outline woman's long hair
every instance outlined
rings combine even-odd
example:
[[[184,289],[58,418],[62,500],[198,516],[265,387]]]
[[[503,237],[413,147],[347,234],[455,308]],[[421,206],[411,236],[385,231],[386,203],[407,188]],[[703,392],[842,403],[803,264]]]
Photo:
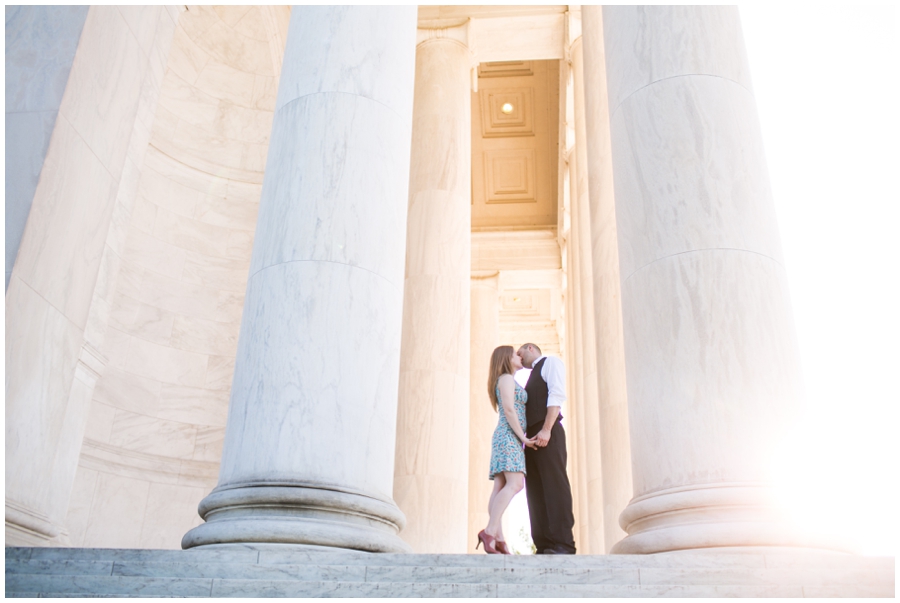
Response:
[[[493,352],[490,361],[490,366],[487,385],[490,401],[495,412],[499,412],[497,398],[495,394],[495,390],[499,377],[504,374],[513,374],[514,372],[511,360],[512,355],[514,351],[513,347],[508,345],[498,346]]]

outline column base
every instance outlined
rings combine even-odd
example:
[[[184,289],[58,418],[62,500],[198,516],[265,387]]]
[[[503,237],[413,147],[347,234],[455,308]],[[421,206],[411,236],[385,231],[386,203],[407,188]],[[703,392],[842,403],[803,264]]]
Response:
[[[353,492],[310,486],[286,485],[242,485],[216,489],[200,503],[199,512],[206,522],[186,533],[182,540],[182,549],[216,545],[241,544],[287,544],[375,552],[402,553],[411,552],[410,547],[397,536],[405,522],[404,516],[394,503]]]
[[[7,546],[51,546],[66,547],[71,546],[67,530],[63,527],[55,524],[46,516],[11,501],[6,501],[5,508],[5,541]]]
[[[792,525],[774,503],[772,488],[763,484],[708,484],[667,489],[633,499],[620,516],[620,525],[629,535],[613,546],[610,554],[648,554],[683,550],[728,549],[734,552],[758,551],[760,547],[769,547],[838,552],[853,552],[847,544],[806,532]]]

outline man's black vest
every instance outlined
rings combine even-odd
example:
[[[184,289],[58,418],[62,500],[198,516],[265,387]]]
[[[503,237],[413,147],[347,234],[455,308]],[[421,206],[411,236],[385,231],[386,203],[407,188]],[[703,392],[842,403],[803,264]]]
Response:
[[[526,404],[526,421],[528,427],[544,422],[547,412],[547,404],[549,393],[548,385],[540,374],[546,358],[543,358],[533,365],[531,374],[525,388],[528,396],[528,400]],[[559,420],[563,416],[559,414]]]

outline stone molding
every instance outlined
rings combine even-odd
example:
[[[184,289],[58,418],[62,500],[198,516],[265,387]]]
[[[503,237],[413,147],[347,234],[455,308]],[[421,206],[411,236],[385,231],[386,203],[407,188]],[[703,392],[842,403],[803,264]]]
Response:
[[[469,18],[465,20],[459,24],[437,27],[417,28],[416,47],[433,40],[451,40],[456,42],[470,50]]]
[[[206,522],[187,533],[181,542],[184,549],[208,545],[235,544],[251,542],[301,542],[307,545],[324,546],[379,552],[411,552],[411,548],[396,535],[405,525],[404,515],[393,502],[337,486],[318,484],[266,484],[233,485],[217,488],[200,503],[199,512]]]
[[[7,536],[11,530],[28,541],[35,543],[44,543],[57,537],[63,532],[63,528],[53,523],[49,517],[14,501],[7,499],[5,505],[5,517]]]
[[[208,487],[216,482],[219,468],[219,462],[179,459],[129,450],[84,438],[79,464],[83,468],[135,479],[149,480],[157,483],[204,487]]]
[[[89,343],[85,342],[82,346],[76,363],[75,376],[86,385],[92,389],[102,375],[109,360],[98,351],[94,346]]]
[[[478,68],[479,62],[473,49],[469,25],[470,19],[466,18],[460,22],[452,21],[448,23],[444,22],[434,27],[424,27],[420,25],[417,29],[416,45],[417,51],[420,46],[439,41],[450,41],[460,45],[468,51],[470,58],[470,70],[471,88],[473,92],[478,92]]]
[[[572,50],[576,43],[580,42],[582,38],[582,27],[581,10],[579,8],[575,10],[570,10],[566,12],[565,27],[565,60],[571,67],[572,61]]]
[[[728,482],[717,484],[701,484],[671,488],[633,498],[620,516],[620,526],[628,533],[627,537],[613,546],[610,552],[614,554],[650,554],[668,551],[723,547],[783,546],[851,552],[851,548],[845,543],[808,534],[792,526],[789,521],[772,503],[775,496],[774,488],[764,483],[742,482]]]

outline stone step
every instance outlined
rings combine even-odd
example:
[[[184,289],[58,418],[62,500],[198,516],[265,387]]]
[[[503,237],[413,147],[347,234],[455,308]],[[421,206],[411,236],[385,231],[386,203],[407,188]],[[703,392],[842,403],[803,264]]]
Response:
[[[282,564],[412,566],[475,567],[620,568],[769,568],[850,568],[894,570],[894,558],[821,553],[720,554],[688,553],[645,555],[568,555],[558,556],[461,554],[380,554],[340,551],[298,550],[292,547],[281,548],[277,545],[246,545],[241,547],[190,549],[186,550],[89,548],[6,547],[6,559],[95,561],[186,562],[193,560],[204,563],[251,563],[278,565]]]
[[[822,554],[732,555],[697,554],[580,556],[391,555],[322,551],[262,545],[258,546],[184,551],[161,550],[6,548],[6,596],[141,596],[234,597],[239,596],[366,597],[454,597],[745,596],[759,597],[846,596],[894,596],[894,559]]]
[[[877,577],[877,573],[868,568],[614,568],[482,567],[383,565],[379,560],[372,560],[379,565],[312,565],[228,563],[129,561],[23,560],[10,559],[6,563],[6,574],[26,574],[76,576],[105,576],[261,580],[282,580],[332,582],[399,582],[541,584],[655,584],[770,585],[819,584],[830,586],[860,583]]]
[[[52,597],[81,596],[148,597],[664,597],[888,597],[894,596],[893,585],[796,586],[776,585],[722,585],[556,584],[484,584],[385,582],[300,581],[216,579],[141,578],[117,576],[40,576],[40,581],[28,580],[39,577],[32,575],[7,576],[7,596]]]

